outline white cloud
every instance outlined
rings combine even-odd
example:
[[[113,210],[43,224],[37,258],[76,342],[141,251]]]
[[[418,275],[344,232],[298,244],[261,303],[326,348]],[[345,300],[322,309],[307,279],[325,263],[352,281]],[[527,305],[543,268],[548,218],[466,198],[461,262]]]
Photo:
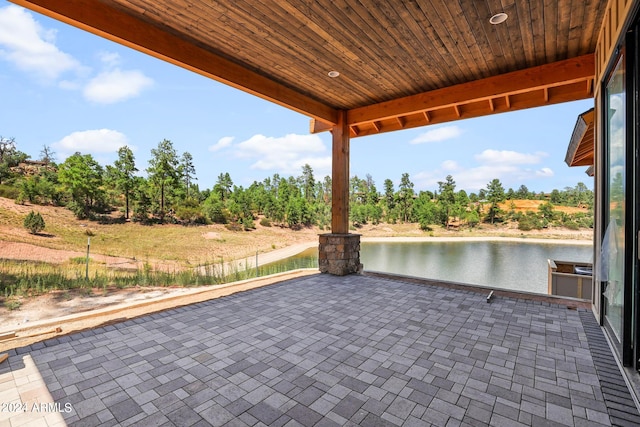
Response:
[[[46,30],[35,20],[31,14],[21,7],[10,5],[0,9],[0,57],[14,64],[20,69],[34,75],[44,83],[49,83],[55,81],[64,73],[70,71],[81,71],[82,67],[78,61],[70,55],[59,50],[55,44],[56,32],[52,30]]]
[[[43,84],[57,83],[62,90],[82,90],[85,98],[93,102],[107,104],[125,100],[139,95],[142,90],[152,85],[154,81],[137,70],[128,71],[115,68],[122,62],[119,53],[102,51],[96,55],[105,70],[87,82],[86,79],[91,71],[72,56],[60,50],[56,45],[56,30],[43,28],[30,12],[18,6],[10,5],[0,9],[0,58],[12,63],[19,69],[34,76]],[[71,72],[75,74],[69,78],[65,75]]]
[[[536,176],[541,177],[550,177],[554,176],[554,174],[553,170],[547,167],[545,167],[537,171],[536,172]]]
[[[444,161],[437,169],[418,173],[413,178],[417,189],[434,190],[438,188],[438,182],[443,180],[448,175],[452,175],[457,188],[475,192],[486,187],[489,182],[494,179],[499,179],[506,188],[520,184],[534,178],[546,178],[554,176],[553,170],[547,167],[543,167],[537,170],[528,166],[540,163],[547,154],[540,152],[532,154],[513,151],[502,151],[487,149],[473,157],[478,163],[471,167],[464,167],[452,160]]]
[[[452,175],[456,185],[456,189],[476,192],[481,189],[485,188],[492,179],[497,178],[504,182],[504,179],[519,173],[518,169],[514,167],[508,168],[499,168],[483,165],[467,169],[460,168],[459,170],[453,171],[445,169],[443,164],[439,169],[435,170],[422,172],[415,175],[414,180],[417,189],[434,190],[438,190],[438,181],[445,181],[446,175]]]
[[[108,129],[100,129],[98,130],[92,130],[73,132],[52,145],[55,150],[60,151],[61,157],[66,157],[76,152],[80,152],[84,154],[112,153],[117,152],[119,148],[128,144],[128,140],[126,136],[120,132]],[[135,147],[129,146],[133,151]]]
[[[103,51],[98,53],[98,56],[99,60],[109,67],[115,67],[121,64],[121,58],[119,54],[115,52],[109,52]]]
[[[234,146],[236,156],[248,159],[258,159],[251,165],[252,169],[277,171],[278,173],[295,175],[300,173],[304,164],[310,164],[316,176],[322,176],[331,173],[331,155],[325,155],[327,149],[318,135],[305,135],[289,134],[283,137],[268,137],[258,134],[245,141],[239,143]]]
[[[417,137],[410,141],[411,144],[421,144],[426,143],[439,142],[455,138],[459,136],[463,133],[461,129],[457,126],[445,126],[436,129],[430,130],[426,132],[421,134]]]
[[[542,158],[547,156],[547,154],[540,152],[533,154],[504,150],[500,151],[496,150],[488,149],[475,156],[476,160],[482,163],[511,165],[520,164],[536,164],[540,162]]]
[[[234,137],[223,137],[215,144],[212,145],[208,147],[208,151],[214,152],[218,151],[231,145],[234,139]]]
[[[456,161],[452,160],[447,160],[442,163],[441,168],[446,171],[454,171],[459,170],[460,166],[459,165]]]
[[[86,99],[96,103],[109,104],[121,101],[137,96],[146,88],[153,84],[153,80],[137,70],[124,71],[116,68],[116,69],[104,72],[91,79],[84,89],[83,93]]]

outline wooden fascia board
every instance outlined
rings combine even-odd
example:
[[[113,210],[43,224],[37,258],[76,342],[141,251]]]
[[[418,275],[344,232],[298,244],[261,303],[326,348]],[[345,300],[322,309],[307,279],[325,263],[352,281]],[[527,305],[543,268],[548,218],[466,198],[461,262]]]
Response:
[[[60,21],[202,75],[324,122],[334,124],[338,122],[338,114],[337,110],[266,77],[243,67],[210,51],[196,45],[100,1],[90,0],[9,0],[14,3]]]
[[[593,165],[595,145],[594,147],[594,116],[595,118],[594,108],[583,113],[578,116],[570,141],[565,158],[565,162],[569,167],[578,166]]]
[[[517,94],[593,79],[595,74],[595,60],[593,54],[588,54],[583,56],[505,74],[423,93],[390,101],[354,109],[348,111],[348,124],[353,127],[361,124],[414,114],[436,109],[463,105],[467,103],[485,100],[489,103],[491,99]]]

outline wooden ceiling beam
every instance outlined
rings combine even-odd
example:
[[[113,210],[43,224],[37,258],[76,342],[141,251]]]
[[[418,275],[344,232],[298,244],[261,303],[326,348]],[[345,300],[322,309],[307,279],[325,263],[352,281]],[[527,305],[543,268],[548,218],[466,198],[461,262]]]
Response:
[[[350,110],[347,115],[349,124],[369,123],[375,120],[379,121],[384,119],[408,115],[438,108],[453,107],[475,101],[483,100],[487,101],[493,98],[510,96],[542,89],[571,84],[577,82],[593,80],[595,73],[595,62],[593,53],[583,56],[530,68],[440,89],[381,103]],[[591,96],[586,89],[581,97],[575,99],[583,99]],[[545,100],[541,99],[540,105],[544,105]]]
[[[563,86],[556,86],[548,92],[549,99],[545,103],[544,96],[544,91],[540,89],[499,98],[495,98],[493,104],[495,109],[491,110],[490,103],[486,100],[464,103],[459,117],[453,107],[446,107],[429,110],[429,122],[425,122],[425,117],[423,112],[402,116],[404,121],[403,129],[419,127],[496,114],[555,104],[593,97],[592,92],[588,97],[584,81]],[[383,119],[376,122],[378,130],[369,123],[362,123],[357,125],[359,129],[358,137],[399,130],[398,122],[395,118]]]
[[[396,117],[386,118],[370,122],[365,122],[349,125],[358,129],[357,135],[351,136],[358,137],[436,124],[440,124],[459,120],[496,114],[555,104],[593,97],[592,89],[594,84],[586,85],[584,81],[560,86],[555,86],[546,90],[542,88],[535,88],[530,91],[482,100],[472,100],[452,106],[445,106]],[[330,126],[318,121],[312,121],[311,133],[315,133],[329,130]]]
[[[267,77],[244,67],[200,46],[192,40],[176,36],[167,28],[160,28],[101,1],[89,0],[10,0],[14,3],[39,13],[126,46],[236,88],[318,120],[331,124],[338,123],[338,110],[309,97]],[[145,10],[139,11],[144,16]]]

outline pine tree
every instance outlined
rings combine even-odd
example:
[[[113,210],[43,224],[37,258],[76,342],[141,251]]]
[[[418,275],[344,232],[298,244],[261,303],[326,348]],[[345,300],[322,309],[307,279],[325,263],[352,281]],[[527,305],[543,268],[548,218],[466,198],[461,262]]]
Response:
[[[447,175],[445,182],[440,181],[438,182],[439,188],[438,202],[442,207],[442,222],[448,229],[449,225],[449,217],[451,216],[451,212],[456,202],[455,192],[456,184],[451,175]]]
[[[178,157],[171,141],[165,139],[159,143],[157,148],[151,150],[152,157],[149,161],[149,166],[147,169],[149,176],[149,182],[160,190],[160,215],[162,221],[164,219],[165,209],[165,199],[167,188],[173,188],[177,183],[179,178],[178,169]]]
[[[132,151],[128,146],[123,146],[118,151],[118,158],[114,163],[115,170],[112,172],[115,176],[115,184],[117,189],[124,192],[125,198],[125,218],[129,220],[130,202],[131,191],[133,191],[136,180],[134,175],[138,170],[135,166],[135,159]]]
[[[184,152],[181,158],[180,169],[181,175],[186,188],[186,197],[189,198],[189,193],[192,181],[197,180],[196,175],[195,177],[196,172],[195,167],[193,163],[193,156],[188,152]]]
[[[104,172],[102,167],[90,154],[84,155],[77,152],[69,157],[60,166],[58,173],[59,182],[64,190],[72,199],[71,203],[67,205],[75,214],[79,218],[86,218],[90,217],[95,209],[105,198],[105,190],[102,188]]]
[[[28,229],[31,234],[37,234],[45,228],[45,222],[41,214],[37,212],[31,211],[25,218],[23,223],[24,227]]]
[[[489,216],[492,224],[494,223],[496,215],[500,212],[499,203],[505,202],[506,198],[504,189],[499,179],[493,179],[487,186],[487,199],[491,205],[489,211]]]
[[[401,181],[399,186],[399,190],[397,194],[397,199],[400,206],[401,214],[403,222],[409,222],[411,218],[411,213],[413,204],[414,190],[413,191],[414,184],[410,180],[408,173],[403,173],[401,177]]]

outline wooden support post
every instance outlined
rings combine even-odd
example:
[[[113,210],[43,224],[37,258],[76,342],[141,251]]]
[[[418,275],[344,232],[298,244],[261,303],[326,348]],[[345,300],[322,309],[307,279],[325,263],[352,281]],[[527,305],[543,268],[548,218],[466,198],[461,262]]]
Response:
[[[332,232],[328,234],[320,234],[319,239],[319,268],[322,273],[338,275],[356,274],[362,271],[359,254],[360,250],[360,234],[349,234],[349,164],[350,128],[347,124],[347,113],[343,110],[339,115],[338,124],[331,129],[333,142],[332,157]]]
[[[349,127],[347,123],[346,111],[339,112],[339,120],[337,125],[333,127],[331,131],[332,135],[332,233],[339,234],[346,234],[350,231],[348,227],[349,221],[349,156],[350,138]]]

